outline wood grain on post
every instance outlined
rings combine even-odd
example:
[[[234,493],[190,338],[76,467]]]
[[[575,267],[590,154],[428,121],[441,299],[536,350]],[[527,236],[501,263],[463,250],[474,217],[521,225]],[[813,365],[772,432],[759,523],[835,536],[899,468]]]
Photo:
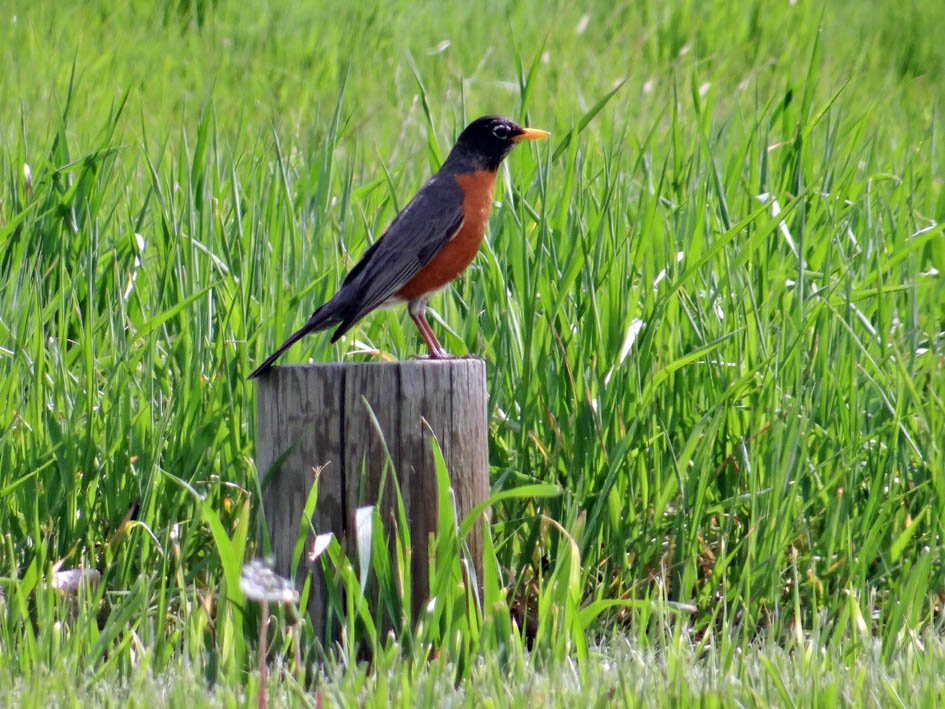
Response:
[[[387,483],[382,497],[381,518],[386,522],[397,517],[392,475],[396,475],[408,520],[412,550],[412,612],[415,620],[428,595],[428,538],[436,529],[438,513],[432,438],[435,434],[448,468],[460,519],[488,495],[488,452],[485,363],[477,358],[383,363],[330,364],[275,367],[257,383],[257,467],[263,477],[263,504],[278,573],[292,577],[291,559],[308,494],[317,473],[318,498],[311,524],[316,533],[333,532],[352,554],[356,508],[376,503],[386,466]],[[310,565],[303,554],[300,566],[314,575],[308,609],[318,637],[322,637],[327,610],[327,593],[319,562]],[[476,528],[467,540],[481,579],[481,533]],[[301,567],[295,576],[301,585]],[[305,548],[311,549],[311,533]]]

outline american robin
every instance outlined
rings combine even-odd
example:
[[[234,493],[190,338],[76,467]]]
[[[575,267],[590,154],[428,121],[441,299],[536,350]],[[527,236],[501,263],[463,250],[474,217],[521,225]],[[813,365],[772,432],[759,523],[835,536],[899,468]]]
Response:
[[[506,118],[486,116],[475,120],[464,129],[441,168],[420,190],[397,216],[382,236],[366,250],[361,259],[347,275],[336,294],[312,314],[304,326],[293,334],[249,376],[254,378],[267,371],[278,357],[305,335],[337,326],[330,340],[334,342],[364,316],[376,308],[406,303],[409,313],[429,349],[431,358],[446,358],[450,356],[439,343],[424,316],[428,297],[461,274],[474,258],[483,239],[491,205],[497,168],[515,144],[521,141],[548,137],[548,131],[520,127]]]

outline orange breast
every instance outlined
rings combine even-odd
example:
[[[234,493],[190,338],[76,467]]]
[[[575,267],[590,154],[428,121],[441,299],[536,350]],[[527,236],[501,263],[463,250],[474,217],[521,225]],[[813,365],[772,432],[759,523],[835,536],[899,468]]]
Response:
[[[464,271],[474,258],[483,239],[491,206],[496,172],[484,170],[464,175],[460,175],[455,178],[464,192],[463,221],[458,232],[442,248],[433,259],[414,276],[397,294],[398,298],[410,300],[442,288]]]

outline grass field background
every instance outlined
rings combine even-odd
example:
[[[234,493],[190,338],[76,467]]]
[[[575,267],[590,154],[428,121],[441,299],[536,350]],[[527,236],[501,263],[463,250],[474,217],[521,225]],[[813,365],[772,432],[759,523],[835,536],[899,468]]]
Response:
[[[925,704],[945,701],[943,534],[945,530],[945,248],[942,125],[945,5],[939,2],[797,2],[443,3],[15,2],[0,8],[0,393],[0,682],[1,703],[228,704],[254,700],[256,612],[237,588],[241,562],[262,554],[250,370],[327,296],[439,162],[468,119],[495,112],[553,132],[551,141],[517,148],[503,166],[486,245],[468,273],[432,302],[434,326],[447,350],[483,356],[489,376],[491,483],[497,496],[487,548],[488,584],[480,611],[461,590],[461,532],[443,520],[436,555],[445,603],[416,630],[399,618],[336,618],[346,637],[325,659],[303,631],[307,678],[297,679],[288,622],[281,614],[273,625],[271,696],[278,702],[403,703],[557,701]],[[294,348],[285,361],[407,358],[422,346],[409,317],[397,310],[373,314],[335,346],[315,335]],[[103,581],[72,602],[49,588],[57,568],[97,568]],[[398,608],[397,574],[376,555],[373,573],[389,608]],[[365,579],[332,548],[341,582],[353,598]],[[509,618],[524,603],[537,624],[527,638]]]

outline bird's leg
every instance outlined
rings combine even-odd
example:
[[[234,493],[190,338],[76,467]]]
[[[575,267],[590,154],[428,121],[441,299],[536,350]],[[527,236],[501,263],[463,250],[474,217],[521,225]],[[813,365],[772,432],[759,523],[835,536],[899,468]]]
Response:
[[[446,358],[450,357],[449,353],[441,346],[425,318],[425,312],[422,310],[416,313],[410,312],[411,317],[415,323],[422,337],[430,351],[430,358],[435,359]]]
[[[426,319],[425,313],[426,309],[426,297],[421,296],[408,302],[408,312],[418,329],[430,352],[429,357],[432,359],[439,359],[450,358],[450,354],[441,346]]]

